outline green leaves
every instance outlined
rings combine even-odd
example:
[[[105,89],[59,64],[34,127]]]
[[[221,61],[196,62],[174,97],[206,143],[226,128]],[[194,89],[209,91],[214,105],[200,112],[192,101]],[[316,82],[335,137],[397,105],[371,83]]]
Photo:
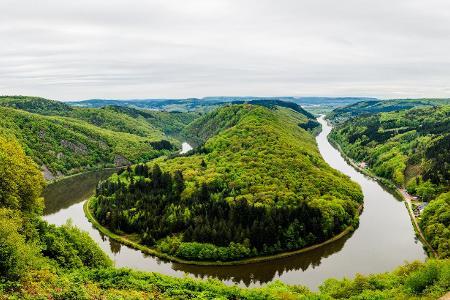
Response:
[[[17,280],[27,273],[28,269],[34,267],[39,259],[39,248],[34,244],[30,242],[26,242],[25,237],[21,234],[22,228],[22,220],[19,213],[5,208],[0,208],[0,281],[5,280]]]
[[[39,213],[43,207],[43,200],[40,196],[44,186],[44,182],[42,176],[34,162],[30,158],[26,156],[21,147],[14,138],[10,136],[6,137],[0,135],[0,207],[4,207],[13,209],[20,210],[26,213]]]
[[[155,241],[160,251],[188,259],[196,260],[229,261],[257,255],[267,255],[299,248],[324,241],[357,222],[357,205],[363,201],[360,188],[347,177],[329,167],[320,156],[314,136],[297,125],[311,121],[306,116],[288,108],[275,106],[269,108],[252,105],[232,105],[217,109],[194,122],[186,129],[193,138],[202,143],[205,150],[185,156],[156,160],[146,165],[138,165],[102,183],[97,190],[94,213],[98,221],[119,232],[140,234],[143,243],[153,247]]]

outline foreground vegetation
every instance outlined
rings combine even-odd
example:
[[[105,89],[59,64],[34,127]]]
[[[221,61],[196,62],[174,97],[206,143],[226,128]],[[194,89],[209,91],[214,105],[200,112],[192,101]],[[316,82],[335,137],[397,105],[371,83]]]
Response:
[[[190,124],[186,130],[191,138],[201,145],[192,155],[154,161],[148,164],[138,164],[100,184],[97,189],[91,208],[98,221],[117,233],[139,233],[139,239],[135,241],[155,248],[161,252],[190,261],[233,261],[245,258],[294,250],[325,241],[351,226],[355,227],[358,223],[358,208],[362,202],[362,194],[358,186],[345,176],[328,166],[320,156],[313,135],[302,128],[307,124],[316,124],[313,119],[290,108],[277,106],[245,105],[226,106],[208,114]]]
[[[13,136],[18,140],[29,156],[44,170],[47,179],[79,172],[89,169],[118,166],[147,161],[156,157],[169,154],[176,150],[181,143],[173,137],[178,135],[186,125],[199,115],[193,114],[142,111],[137,109],[117,107],[108,107],[97,109],[73,108],[63,103],[35,97],[0,97],[0,134]]]
[[[346,154],[357,161],[366,163],[376,175],[392,181],[395,185],[406,188],[410,194],[416,195],[423,201],[431,201],[430,205],[426,208],[420,221],[420,225],[427,239],[441,257],[450,257],[450,212],[449,197],[450,183],[450,105],[443,105],[432,108],[417,108],[395,112],[371,114],[350,119],[339,126],[331,133],[330,138],[339,144]]]

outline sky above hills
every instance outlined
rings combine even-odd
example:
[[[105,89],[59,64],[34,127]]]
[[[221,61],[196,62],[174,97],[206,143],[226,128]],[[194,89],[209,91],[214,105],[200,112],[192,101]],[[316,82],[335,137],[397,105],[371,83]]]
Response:
[[[132,0],[82,0],[72,1],[50,0],[31,1],[21,0],[1,0],[0,5],[1,16],[0,21],[0,94],[36,95],[61,100],[92,98],[148,98],[199,97],[211,95],[298,96],[369,96],[385,98],[424,97],[450,97],[450,1],[442,0],[371,0],[317,0],[313,1],[295,0]]]

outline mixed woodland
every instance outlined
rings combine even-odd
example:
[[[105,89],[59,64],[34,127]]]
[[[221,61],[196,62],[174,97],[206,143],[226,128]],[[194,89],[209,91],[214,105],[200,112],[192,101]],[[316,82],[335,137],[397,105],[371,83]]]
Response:
[[[450,99],[438,99],[434,98],[430,99],[422,98],[424,99],[398,99],[386,100],[372,99],[364,101],[360,101],[346,106],[334,108],[331,112],[327,113],[328,119],[334,123],[340,123],[352,118],[359,116],[368,115],[385,112],[393,112],[415,108],[424,107],[432,108],[443,105],[450,105]]]
[[[362,115],[349,119],[336,127],[330,136],[333,141],[337,142],[345,153],[358,162],[365,162],[371,171],[376,175],[389,180],[398,186],[406,188],[409,193],[416,196],[421,200],[430,203],[425,209],[420,222],[420,227],[431,244],[441,257],[450,257],[450,199],[449,195],[450,185],[450,105],[440,105],[433,107],[421,107],[390,112]],[[443,104],[447,102],[434,102]]]
[[[0,133],[0,218],[0,299],[395,299],[415,298],[436,299],[450,290],[450,260],[429,260],[425,263],[413,262],[400,267],[392,272],[367,276],[359,275],[352,279],[329,279],[319,287],[319,291],[313,292],[302,286],[282,284],[279,280],[261,288],[244,288],[226,285],[218,280],[198,280],[190,278],[176,278],[154,273],[141,272],[122,268],[114,268],[111,260],[86,233],[68,223],[62,226],[51,225],[42,219],[43,200],[40,196],[46,183],[35,157],[26,154],[27,144],[15,137],[12,131],[5,130]],[[120,176],[135,184],[143,177],[146,182],[156,178],[168,180],[169,173],[174,187],[179,175],[183,175],[184,190],[180,195],[182,199],[187,186],[196,186],[194,178],[205,179],[209,165],[216,165],[219,170],[222,165],[212,160],[214,151],[208,152],[219,140],[208,138],[201,153],[189,154],[193,157],[199,156],[193,164],[201,167],[188,174],[181,166],[187,166],[183,156],[165,160],[161,158],[158,164],[162,174],[158,175],[156,164],[139,164],[115,176],[117,183]],[[312,154],[317,152],[308,142],[308,133],[299,130],[294,134],[304,138],[302,156],[313,170],[315,165],[324,163]],[[351,188],[352,193],[340,195],[351,198],[346,202],[352,203],[351,197],[359,195],[359,189],[341,175],[330,170],[319,179],[326,180],[329,176],[341,180],[346,188]],[[284,116],[283,123],[293,127],[300,118],[282,109],[268,112]],[[256,207],[277,207],[277,203],[267,203],[264,194],[247,201]],[[309,203],[314,201],[314,194],[303,194],[302,199]],[[291,202],[290,197],[279,197],[281,207]],[[263,115],[268,113],[267,108],[253,107],[248,114],[254,109]],[[197,133],[216,132],[211,128],[205,131],[197,127]],[[338,190],[329,189],[329,193],[338,198]],[[246,187],[236,183],[236,190],[241,191]],[[182,173],[170,172],[170,166]],[[280,196],[290,190],[284,187]],[[314,193],[321,192],[319,183]],[[226,130],[235,130],[229,123]],[[232,196],[224,201],[235,200]],[[8,108],[13,112],[19,108]],[[173,160],[181,167],[175,167]],[[143,176],[148,171],[151,176]],[[441,201],[449,201],[444,196]],[[208,197],[214,194],[208,191]],[[286,123],[288,119],[295,122]],[[289,188],[293,182],[289,181]]]
[[[198,117],[198,113],[187,113],[147,111],[124,107],[82,108],[72,107],[64,103],[40,98],[15,96],[16,97],[0,97],[0,133],[17,139],[27,154],[45,171],[46,179],[52,179],[58,176],[73,174],[95,168],[116,167],[141,162],[145,162],[162,155],[170,154],[179,148],[180,142],[176,138],[187,124]]]
[[[200,145],[188,155],[153,160],[151,163],[134,165],[98,185],[95,197],[91,202],[91,209],[99,222],[119,234],[138,234],[140,242],[161,252],[187,260],[228,261],[298,249],[327,240],[350,226],[354,228],[358,225],[358,210],[362,202],[361,189],[347,177],[328,166],[319,154],[313,133],[314,127],[309,131],[303,129],[304,125],[315,123],[309,115],[302,114],[288,107],[244,104],[225,106],[201,117],[185,128],[186,135]]]

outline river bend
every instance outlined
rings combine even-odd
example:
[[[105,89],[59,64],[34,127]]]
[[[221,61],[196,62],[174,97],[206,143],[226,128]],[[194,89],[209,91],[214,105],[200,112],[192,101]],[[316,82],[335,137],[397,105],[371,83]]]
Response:
[[[89,223],[83,213],[83,203],[92,193],[98,181],[110,175],[112,171],[95,172],[69,178],[50,185],[44,193],[46,207],[44,219],[53,224],[61,225],[71,219],[73,224],[86,231],[113,260],[117,267],[127,267],[140,270],[158,272],[168,275],[181,277],[186,273],[191,276],[199,278],[216,277],[227,283],[236,283],[247,286],[259,286],[277,279],[286,283],[305,285],[315,290],[326,278],[352,277],[357,273],[368,274],[389,271],[407,261],[424,260],[426,256],[421,243],[417,240],[407,211],[404,205],[372,179],[358,172],[345,161],[337,150],[332,147],[326,138],[332,129],[321,116],[318,120],[322,125],[323,130],[317,137],[317,143],[322,156],[329,165],[347,175],[361,186],[364,196],[364,209],[361,215],[359,227],[352,234],[317,249],[290,257],[267,262],[238,266],[197,266],[168,262],[120,244],[104,236]],[[188,149],[184,144],[183,150]]]

